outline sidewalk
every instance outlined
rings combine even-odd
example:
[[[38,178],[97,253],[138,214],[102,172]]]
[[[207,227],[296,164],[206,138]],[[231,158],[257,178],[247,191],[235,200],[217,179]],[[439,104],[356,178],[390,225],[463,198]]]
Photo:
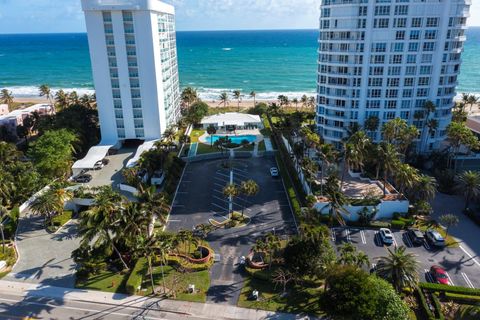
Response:
[[[46,297],[63,301],[96,303],[110,305],[119,307],[124,306],[136,307],[140,308],[153,302],[157,302],[164,312],[182,315],[187,319],[190,317],[210,319],[259,319],[277,319],[279,320],[302,319],[300,316],[291,314],[271,312],[259,310],[241,308],[234,306],[230,306],[218,304],[206,304],[180,301],[166,300],[155,298],[108,293],[104,292],[46,286],[35,284],[20,283],[0,280],[0,292],[18,296],[25,296]]]

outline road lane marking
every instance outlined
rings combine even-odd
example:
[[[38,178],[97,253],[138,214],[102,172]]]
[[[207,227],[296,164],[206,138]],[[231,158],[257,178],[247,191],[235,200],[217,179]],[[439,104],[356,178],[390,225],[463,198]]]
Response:
[[[360,230],[361,239],[363,244],[367,244],[365,234],[363,230]]]
[[[448,278],[449,282],[452,286],[456,286],[455,285],[450,276],[448,273],[449,272],[445,272]]]
[[[408,233],[403,233],[402,238],[404,234],[405,235],[405,239],[407,243],[407,244],[409,247],[413,247],[413,242],[412,242]]]
[[[467,251],[460,245],[461,246],[459,246],[462,251],[470,257],[475,264],[480,267],[480,263]]]
[[[461,272],[462,276],[469,287],[473,289],[475,288],[474,286],[466,274],[462,272],[462,274]]]
[[[431,249],[431,248],[427,241],[425,239],[423,243],[425,248],[430,251]]]
[[[350,229],[346,228],[348,229],[345,229],[346,234],[347,238],[347,242],[351,243],[352,242],[351,240]]]

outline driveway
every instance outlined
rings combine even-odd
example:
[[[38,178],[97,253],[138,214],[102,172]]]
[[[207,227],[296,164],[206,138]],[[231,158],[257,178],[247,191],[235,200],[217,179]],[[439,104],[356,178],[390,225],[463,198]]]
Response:
[[[80,239],[76,237],[77,231],[77,222],[73,220],[55,234],[50,234],[45,230],[42,217],[29,215],[29,216],[22,215],[19,225],[16,244],[19,252],[19,258],[11,273],[4,278],[5,280],[41,284],[67,288],[73,288],[75,283],[75,264],[71,256],[72,251],[78,248]]]
[[[220,260],[211,268],[211,284],[207,298],[208,302],[236,305],[244,279],[238,264],[241,256],[247,256],[257,238],[274,231],[278,235],[283,236],[289,235],[295,232],[295,225],[282,182],[281,178],[275,179],[270,176],[269,169],[276,165],[274,158],[256,158],[245,160],[234,160],[233,165],[233,177],[236,184],[249,179],[255,180],[261,189],[257,196],[249,198],[236,197],[233,210],[240,212],[245,205],[245,214],[251,218],[251,223],[242,228],[220,229],[211,233],[207,239],[216,253],[220,255]],[[228,213],[228,203],[223,195],[222,190],[230,180],[230,170],[221,167],[222,161],[213,161],[188,164],[182,179],[169,221],[167,226],[168,230],[177,231],[181,229],[190,230],[200,224],[208,224],[210,217],[222,222]]]

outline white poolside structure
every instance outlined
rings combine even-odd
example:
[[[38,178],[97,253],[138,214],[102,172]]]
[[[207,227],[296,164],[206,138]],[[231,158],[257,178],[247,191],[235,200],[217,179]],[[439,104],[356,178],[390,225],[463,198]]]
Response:
[[[211,126],[215,127],[218,130],[230,131],[231,132],[237,130],[247,130],[262,129],[263,125],[260,116],[256,115],[247,114],[241,113],[221,113],[204,118],[201,122],[201,124],[205,130],[206,129]]]
[[[92,148],[85,159],[78,161],[74,166],[74,170],[91,169],[93,164],[104,158],[110,148],[117,148],[127,141],[142,141],[146,144],[138,149],[145,150],[162,137],[164,131],[180,119],[180,96],[175,29],[175,12],[174,7],[158,0],[82,0],[82,7],[85,14],[92,69],[98,107],[102,141],[99,146]]]

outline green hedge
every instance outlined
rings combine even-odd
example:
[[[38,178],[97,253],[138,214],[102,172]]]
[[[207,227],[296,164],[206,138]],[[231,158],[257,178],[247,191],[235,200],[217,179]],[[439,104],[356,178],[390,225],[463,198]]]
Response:
[[[396,229],[404,229],[406,224],[405,223],[405,222],[398,220],[392,220],[391,224],[391,228]]]
[[[140,258],[135,265],[127,281],[126,286],[126,291],[127,293],[132,295],[136,294],[137,290],[141,286],[142,282],[143,276],[147,272],[148,268],[148,263],[146,258]]]
[[[167,265],[170,265],[176,268],[176,269],[181,268],[186,271],[189,272],[197,272],[206,270],[210,269],[214,262],[213,258],[208,262],[204,264],[198,264],[190,263],[184,259],[180,257],[173,256],[169,256],[167,259]]]
[[[431,311],[427,303],[426,298],[422,290],[423,289],[417,288],[416,291],[417,296],[419,299],[421,308],[422,308],[424,314],[426,315],[427,319],[431,320],[435,319],[435,317],[433,313]]]
[[[437,292],[447,292],[461,294],[473,296],[480,296],[480,289],[475,289],[463,287],[446,285],[439,284],[433,283],[427,283],[423,282],[419,284],[420,287],[427,290]]]
[[[436,319],[441,320],[445,320],[442,310],[440,302],[436,294],[434,293],[431,294],[433,304],[435,308],[435,311]]]
[[[259,280],[266,281],[270,282],[272,280],[271,273],[270,271],[266,270],[255,269],[247,267],[245,267],[246,272],[252,277]]]
[[[462,294],[458,294],[454,293],[446,292],[445,295],[446,298],[450,300],[464,304],[475,304],[480,303],[480,296],[475,296]]]

